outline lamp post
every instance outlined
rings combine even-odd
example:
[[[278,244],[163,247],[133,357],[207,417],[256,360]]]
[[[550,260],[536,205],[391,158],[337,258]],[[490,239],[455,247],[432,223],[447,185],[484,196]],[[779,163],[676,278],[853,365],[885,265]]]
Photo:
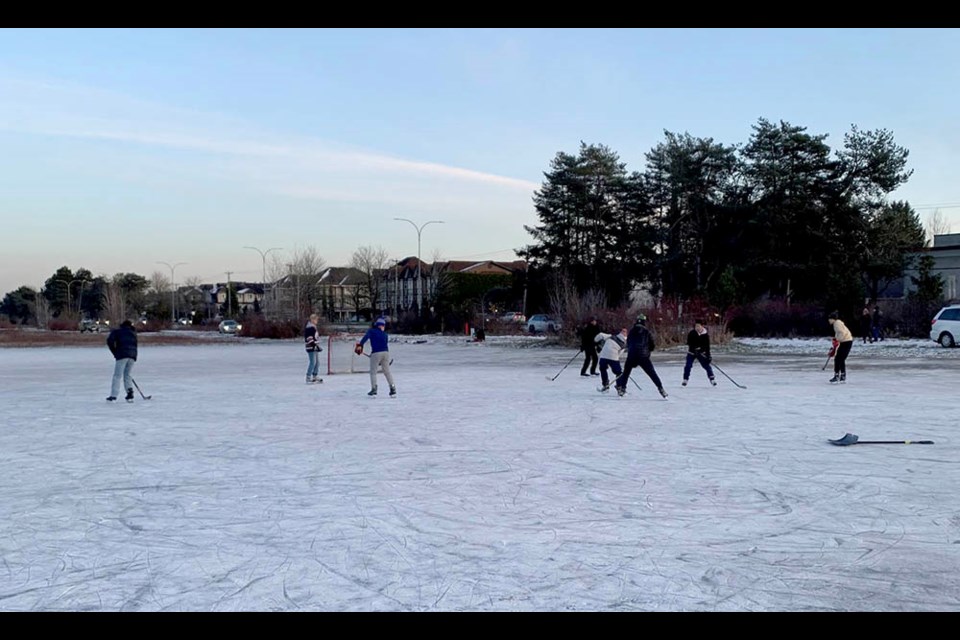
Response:
[[[419,226],[411,220],[397,217],[393,220],[404,221],[410,223],[416,229],[418,238],[417,262],[418,262],[417,276],[416,278],[418,294],[418,314],[422,314],[422,305],[423,295],[421,275],[421,234],[423,229],[430,224],[437,223],[445,223],[441,220],[433,220],[426,222]]]
[[[281,248],[271,248],[265,251],[263,251],[256,247],[250,246],[245,246],[242,248],[251,249],[257,251],[261,255],[262,261],[262,282],[264,289],[264,301],[266,298],[266,282],[265,265],[266,255],[273,251],[278,251],[283,249]],[[266,315],[265,310],[264,311],[264,315]]]
[[[158,261],[155,263],[167,266],[171,271],[171,301],[172,305],[171,312],[171,316],[172,322],[176,323],[175,310],[175,285],[174,272],[176,267],[187,264],[186,262],[181,262],[171,265],[168,262]]]

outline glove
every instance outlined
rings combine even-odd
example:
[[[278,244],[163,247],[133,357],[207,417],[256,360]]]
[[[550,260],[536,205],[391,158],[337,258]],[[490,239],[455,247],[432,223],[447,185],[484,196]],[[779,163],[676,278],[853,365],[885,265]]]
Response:
[[[361,343],[357,342],[356,344],[355,342],[354,352],[358,355],[362,355],[363,353],[363,347]]]
[[[833,349],[835,349],[839,346],[839,342],[838,339],[834,338],[832,340],[832,345]]]
[[[828,354],[828,358],[833,357],[836,355],[836,348],[834,347],[835,348],[831,348]]]

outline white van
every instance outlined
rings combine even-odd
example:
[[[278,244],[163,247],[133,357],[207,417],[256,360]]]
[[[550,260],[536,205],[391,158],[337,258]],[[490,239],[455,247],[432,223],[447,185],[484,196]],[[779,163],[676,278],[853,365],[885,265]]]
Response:
[[[930,334],[930,338],[947,348],[956,346],[958,337],[960,339],[960,305],[951,305],[941,309],[931,322],[932,325]]]

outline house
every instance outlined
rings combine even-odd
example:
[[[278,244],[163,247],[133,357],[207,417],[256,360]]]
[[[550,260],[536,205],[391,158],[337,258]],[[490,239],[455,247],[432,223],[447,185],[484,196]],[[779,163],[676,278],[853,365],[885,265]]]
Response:
[[[370,305],[367,276],[363,271],[350,267],[330,267],[325,270],[316,281],[315,285],[319,298],[319,312],[331,322],[346,322],[362,314],[370,316]]]
[[[919,276],[918,258],[923,255],[930,255],[934,260],[932,275],[941,275],[943,282],[943,297],[947,300],[953,300],[958,298],[958,275],[960,275],[960,234],[943,234],[934,236],[933,245],[913,254],[914,259],[910,268],[904,271],[903,284],[904,295],[916,289],[912,279]]]
[[[436,296],[438,284],[445,274],[458,273],[497,276],[512,275],[518,272],[526,272],[527,263],[521,260],[513,261],[496,261],[492,260],[472,261],[445,261],[433,263],[421,263],[414,257],[407,257],[379,274],[382,284],[376,308],[394,317],[408,311],[416,312],[421,306],[428,307]]]

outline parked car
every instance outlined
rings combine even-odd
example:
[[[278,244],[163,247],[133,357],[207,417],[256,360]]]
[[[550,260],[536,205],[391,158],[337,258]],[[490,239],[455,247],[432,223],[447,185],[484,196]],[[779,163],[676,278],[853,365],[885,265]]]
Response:
[[[238,323],[234,320],[225,320],[220,323],[218,329],[221,334],[237,334],[242,329],[242,325]]]
[[[109,321],[104,321],[89,319],[84,319],[80,321],[78,328],[81,333],[87,332],[98,333],[103,329],[104,330],[108,329]]]
[[[502,315],[500,319],[502,322],[522,324],[526,323],[526,316],[517,310],[513,312],[508,312]]]
[[[532,316],[527,322],[528,326],[528,330],[531,334],[548,332],[555,333],[559,331],[562,326],[559,321],[546,314],[538,314]]]
[[[931,327],[930,338],[947,348],[954,347],[957,343],[957,339],[960,339],[960,305],[950,305],[941,309],[936,315],[931,322]]]

